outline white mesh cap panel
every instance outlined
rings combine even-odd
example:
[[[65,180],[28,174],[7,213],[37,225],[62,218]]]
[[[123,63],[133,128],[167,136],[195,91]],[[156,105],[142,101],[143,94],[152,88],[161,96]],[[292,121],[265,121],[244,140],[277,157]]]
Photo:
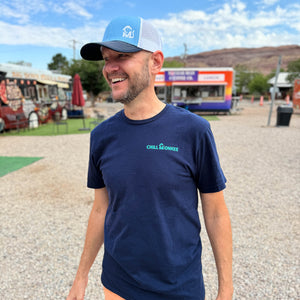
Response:
[[[154,28],[152,24],[147,21],[143,19],[141,19],[140,38],[138,43],[138,47],[151,52],[154,52],[158,50],[162,50],[162,44],[160,36],[157,30]]]

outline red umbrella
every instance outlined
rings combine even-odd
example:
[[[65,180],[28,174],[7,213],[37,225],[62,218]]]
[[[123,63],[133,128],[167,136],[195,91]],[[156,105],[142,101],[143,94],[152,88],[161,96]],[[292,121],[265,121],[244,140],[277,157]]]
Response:
[[[85,100],[84,100],[82,87],[80,77],[78,74],[75,74],[73,82],[73,87],[72,100],[72,104],[78,106],[83,107],[85,104]]]
[[[83,95],[82,87],[80,77],[78,74],[75,74],[73,82],[73,87],[72,100],[72,104],[75,106],[83,107],[85,105],[85,101]],[[82,110],[83,128],[78,129],[81,130],[90,130],[90,128],[86,128],[85,123],[85,117],[83,109]]]

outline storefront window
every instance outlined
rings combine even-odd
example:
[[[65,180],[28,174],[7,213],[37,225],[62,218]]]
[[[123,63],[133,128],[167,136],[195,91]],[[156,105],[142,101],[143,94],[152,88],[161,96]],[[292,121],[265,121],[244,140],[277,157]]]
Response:
[[[182,86],[173,86],[172,99],[174,101],[224,101],[225,91],[225,86],[223,85],[213,85],[207,86],[203,85],[199,86],[193,85],[189,86],[186,85]]]

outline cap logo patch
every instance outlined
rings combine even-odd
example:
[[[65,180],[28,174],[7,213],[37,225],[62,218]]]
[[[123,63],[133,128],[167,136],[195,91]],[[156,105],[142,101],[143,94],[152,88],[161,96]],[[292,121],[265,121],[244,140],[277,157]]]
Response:
[[[123,30],[123,37],[133,39],[134,37],[134,30],[128,25],[124,27]]]

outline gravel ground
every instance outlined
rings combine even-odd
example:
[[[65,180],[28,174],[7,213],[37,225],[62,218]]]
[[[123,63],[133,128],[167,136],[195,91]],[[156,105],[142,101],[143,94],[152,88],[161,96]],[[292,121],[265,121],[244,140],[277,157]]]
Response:
[[[289,127],[275,127],[276,119],[276,106],[273,111],[271,126],[267,127],[269,108],[268,102],[261,106],[242,101],[236,114],[219,117],[221,121],[212,121],[211,125],[215,136],[222,165],[228,181],[225,194],[232,221],[234,245],[234,280],[235,290],[234,299],[300,299],[299,237],[300,153],[300,114],[293,114]],[[43,156],[42,160],[0,178],[0,261],[1,265],[0,282],[0,298],[5,300],[32,299],[65,299],[74,278],[82,250],[87,222],[93,199],[93,191],[86,188],[86,179],[89,144],[89,134],[49,137],[18,137],[0,136],[0,156]],[[201,232],[204,250],[203,255],[204,274],[207,292],[206,300],[215,299],[217,288],[217,280],[213,258],[205,230]],[[86,295],[86,299],[104,299],[100,285],[101,259],[104,252],[100,252],[91,271]],[[102,113],[113,112],[115,105],[97,106]]]

